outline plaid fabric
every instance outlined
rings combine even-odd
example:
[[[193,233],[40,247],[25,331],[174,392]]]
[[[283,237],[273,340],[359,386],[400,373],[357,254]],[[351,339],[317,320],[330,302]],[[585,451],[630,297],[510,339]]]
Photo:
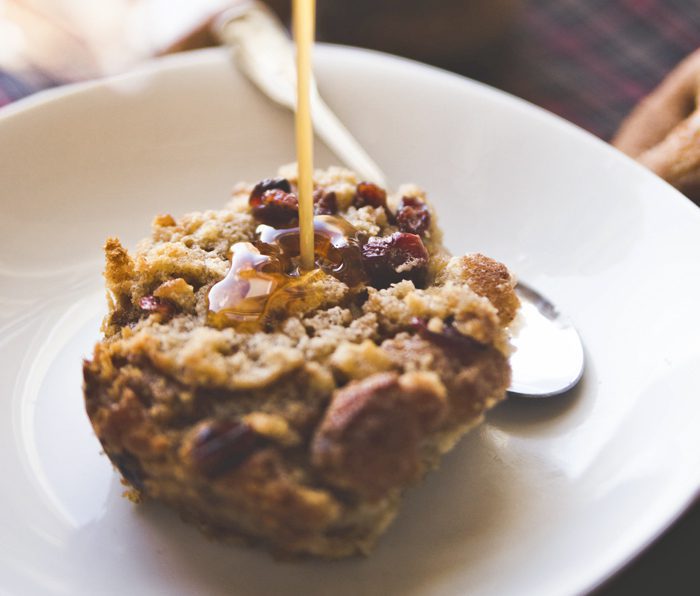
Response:
[[[0,107],[25,96],[35,91],[37,89],[27,84],[24,80],[23,80],[9,73],[4,72],[0,70]]]
[[[519,67],[506,85],[510,90],[606,139],[610,138],[623,118],[637,102],[654,88],[671,68],[700,45],[700,0],[524,0],[525,7],[518,34]]]
[[[37,91],[69,82],[49,76],[46,72],[34,71],[30,73],[24,73],[21,75],[5,72],[0,67],[0,107],[27,96]]]

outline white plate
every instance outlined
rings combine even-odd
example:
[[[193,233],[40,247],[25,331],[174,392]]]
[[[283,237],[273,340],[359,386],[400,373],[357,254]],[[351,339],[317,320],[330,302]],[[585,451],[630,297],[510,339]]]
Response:
[[[291,115],[266,101],[233,70],[223,50],[207,51],[161,61],[126,77],[45,94],[0,112],[2,215],[0,222],[0,402],[0,592],[15,594],[414,594],[560,594],[589,590],[638,552],[684,509],[700,487],[700,402],[697,398],[698,342],[697,297],[700,293],[700,211],[670,187],[588,134],[527,104],[470,81],[406,61],[350,49],[322,47],[317,50],[318,76],[324,97],[396,183],[410,180],[425,186],[437,205],[450,247],[457,252],[479,250],[503,260],[567,311],[582,332],[589,363],[583,382],[575,394],[559,400],[506,403],[462,443],[422,485],[408,492],[402,512],[371,558],[335,562],[277,563],[263,552],[211,543],[156,504],[136,508],[120,497],[122,489],[89,426],[81,404],[81,357],[89,353],[104,309],[100,247],[111,233],[131,243],[147,233],[152,214],[216,207],[224,203],[233,181],[260,179],[293,158]],[[320,166],[333,163],[329,154],[319,147]]]

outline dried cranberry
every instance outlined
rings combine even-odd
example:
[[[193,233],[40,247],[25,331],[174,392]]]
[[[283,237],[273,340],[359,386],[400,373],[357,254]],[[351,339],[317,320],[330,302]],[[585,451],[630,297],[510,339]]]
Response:
[[[358,208],[366,206],[371,206],[377,208],[382,207],[386,208],[386,200],[387,196],[386,191],[375,184],[368,182],[360,182],[356,187],[356,191],[353,200],[353,205]]]
[[[163,300],[153,295],[148,295],[139,299],[139,307],[144,311],[151,313],[158,313],[164,316],[171,316],[174,312],[174,307],[172,303]]]
[[[313,197],[314,201],[314,215],[334,215],[338,212],[337,199],[335,192],[326,192],[320,189],[314,191]]]
[[[424,319],[415,318],[412,323],[414,328],[420,336],[460,359],[464,363],[471,361],[476,354],[485,350],[487,346],[478,341],[472,337],[460,333],[454,325],[452,320],[446,320],[443,329],[438,332],[432,331],[428,328],[427,323]]]
[[[403,197],[399,205],[396,215],[396,222],[400,231],[415,234],[421,235],[429,228],[431,220],[431,214],[426,204],[420,199],[416,197]]]
[[[270,190],[281,190],[287,193],[291,193],[291,183],[285,178],[277,177],[279,178],[271,178],[265,179],[256,184],[250,195],[249,203],[252,207],[255,201],[259,201],[264,193]]]
[[[264,445],[264,439],[245,423],[235,420],[223,420],[210,422],[200,430],[194,441],[191,452],[192,461],[198,469],[208,477],[218,476],[242,464],[245,459],[255,451]]]
[[[418,285],[424,282],[427,269],[428,253],[419,235],[397,232],[387,237],[372,237],[362,246],[362,256],[365,270],[370,279],[372,285],[378,288],[384,288],[403,279],[409,279]]]
[[[253,216],[258,220],[264,223],[275,226],[290,224],[298,218],[298,199],[296,194],[287,192],[280,189],[272,189],[264,192],[261,197],[254,199],[252,195],[249,203],[252,209]]]

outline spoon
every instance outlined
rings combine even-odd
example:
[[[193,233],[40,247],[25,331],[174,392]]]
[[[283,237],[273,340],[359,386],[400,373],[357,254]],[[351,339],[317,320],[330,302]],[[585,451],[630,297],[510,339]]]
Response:
[[[510,341],[515,349],[510,359],[512,378],[508,393],[529,397],[547,397],[563,393],[573,388],[582,377],[584,366],[584,352],[578,332],[568,318],[559,312],[553,304],[532,288],[520,281],[516,286],[515,291],[521,301],[520,322]]]
[[[511,357],[512,381],[508,390],[510,394],[528,397],[548,397],[563,393],[574,387],[582,376],[584,365],[584,353],[578,333],[569,320],[557,311],[553,304],[525,283],[519,282],[515,289],[522,303],[518,327],[513,334],[512,343],[515,349]],[[292,110],[296,108],[296,78],[292,45],[283,26],[274,13],[263,4],[253,0],[246,0],[219,15],[212,28],[222,43],[232,48],[239,68],[262,92],[275,102]],[[322,100],[314,82],[311,86],[312,121],[316,132],[338,158],[366,180],[375,182],[385,188],[386,178],[381,170]]]

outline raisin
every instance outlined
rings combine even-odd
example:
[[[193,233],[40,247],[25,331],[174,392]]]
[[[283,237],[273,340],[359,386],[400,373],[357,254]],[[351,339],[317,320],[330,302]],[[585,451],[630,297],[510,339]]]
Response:
[[[416,197],[403,197],[399,205],[396,215],[396,222],[400,231],[414,234],[423,235],[426,230],[430,227],[431,215],[427,205],[420,199]]]
[[[397,232],[387,237],[372,237],[362,246],[362,255],[364,267],[372,285],[378,288],[384,288],[403,279],[410,279],[417,285],[422,285],[425,281],[428,259],[428,253],[419,235]]]
[[[469,336],[460,333],[454,325],[453,319],[447,319],[442,330],[438,332],[432,331],[428,328],[427,323],[424,319],[415,318],[412,322],[414,328],[422,338],[427,340],[451,354],[459,358],[463,364],[470,362],[479,352],[483,352],[487,347],[486,345]]]
[[[287,193],[291,193],[291,183],[285,178],[277,177],[279,178],[271,178],[265,179],[256,184],[250,195],[249,204],[253,207],[253,203],[260,200],[265,192],[271,190],[281,190]]]
[[[360,182],[356,187],[356,191],[353,200],[353,205],[358,208],[366,206],[371,206],[375,208],[383,207],[386,208],[386,200],[387,196],[386,191],[375,184],[368,182]]]
[[[338,213],[337,198],[335,192],[326,192],[320,189],[313,192],[314,206],[314,215],[334,215]]]
[[[241,465],[247,457],[264,445],[264,439],[246,424],[236,420],[224,420],[211,422],[202,427],[195,438],[191,451],[192,460],[198,470],[208,477],[212,478],[223,474]]]
[[[298,218],[298,198],[296,194],[287,192],[280,189],[265,190],[259,198],[253,198],[252,193],[249,203],[252,209],[253,216],[259,221],[266,224],[275,226],[291,224]]]
[[[152,295],[148,295],[139,299],[139,307],[144,311],[151,313],[158,313],[165,317],[173,316],[174,312],[174,305],[171,303]]]

